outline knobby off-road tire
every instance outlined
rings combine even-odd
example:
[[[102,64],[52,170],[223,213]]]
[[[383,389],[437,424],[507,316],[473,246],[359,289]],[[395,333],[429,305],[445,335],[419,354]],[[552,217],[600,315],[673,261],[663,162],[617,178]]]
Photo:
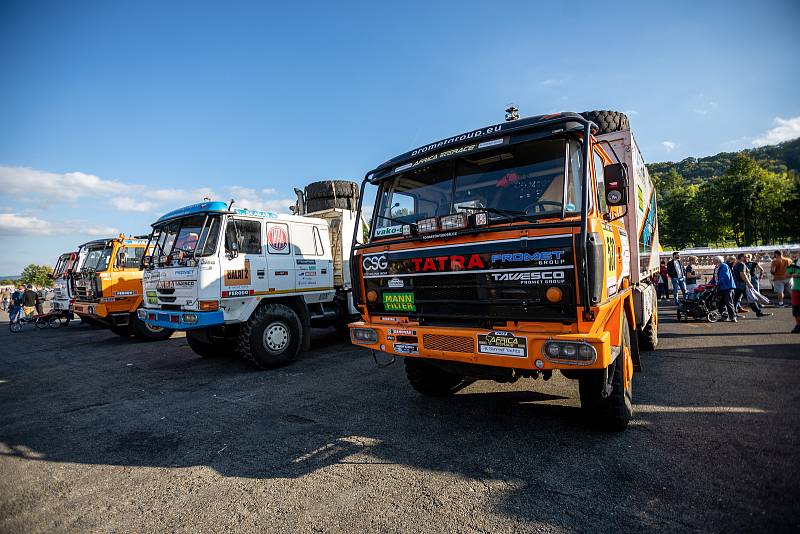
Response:
[[[329,181],[322,181],[310,183],[305,188],[305,194],[306,200],[329,198],[353,198],[357,199],[359,194],[359,186],[354,182],[342,180],[331,180]]]
[[[450,373],[423,359],[407,357],[404,358],[405,370],[409,381],[413,388],[420,393],[428,396],[443,397],[452,395],[474,382],[473,380],[461,375]]]
[[[151,326],[139,319],[136,313],[132,313],[130,320],[130,332],[138,339],[145,341],[158,341],[168,339],[175,330],[171,329]]]
[[[627,317],[623,317],[623,337],[620,353],[609,368],[612,390],[607,399],[600,396],[603,385],[604,375],[602,371],[589,371],[579,379],[579,388],[581,403],[581,408],[590,423],[602,429],[610,431],[622,431],[627,427],[633,413],[632,406],[632,379],[626,382],[625,375],[628,366],[633,364],[629,359],[631,349],[630,330],[628,326]]]
[[[204,358],[217,358],[229,356],[236,353],[236,344],[233,342],[207,342],[208,337],[202,331],[192,330],[186,331],[186,339],[189,346],[195,353]]]
[[[651,351],[655,350],[658,344],[658,313],[656,309],[647,324],[639,334],[639,345],[641,350]]]
[[[302,330],[300,318],[290,307],[277,303],[268,303],[257,309],[248,321],[244,324],[239,333],[237,351],[242,358],[259,369],[269,369],[287,364],[297,358],[302,344]]]
[[[595,110],[581,113],[584,118],[597,124],[598,128],[597,135],[601,135],[607,133],[630,129],[629,119],[624,113],[606,110]]]
[[[357,198],[347,197],[339,197],[335,198],[330,197],[326,198],[322,198],[310,199],[306,201],[306,211],[310,213],[334,208],[355,210],[358,206],[358,202]]]

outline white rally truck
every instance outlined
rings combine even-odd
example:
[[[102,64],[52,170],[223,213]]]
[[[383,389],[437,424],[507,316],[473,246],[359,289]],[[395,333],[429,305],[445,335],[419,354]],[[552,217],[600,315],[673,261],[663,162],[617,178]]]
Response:
[[[64,318],[67,326],[74,316],[70,310],[70,303],[72,296],[70,285],[70,275],[73,270],[77,268],[78,260],[78,251],[61,254],[53,270],[52,276],[53,280],[53,296],[50,304],[52,311],[61,313]]]
[[[332,198],[305,199],[299,190],[295,213],[307,213],[306,206],[311,205],[318,209],[311,216],[289,215],[233,207],[233,203],[208,201],[169,212],[155,222],[148,247],[153,252],[143,259],[144,306],[138,316],[150,325],[186,331],[188,344],[199,356],[210,357],[234,352],[261,369],[282,365],[296,358],[300,351],[310,348],[310,328],[332,326],[346,334],[348,322],[359,315],[352,301],[349,263],[351,238],[358,223],[355,199],[342,200],[332,185]],[[322,182],[335,185],[342,182]]]

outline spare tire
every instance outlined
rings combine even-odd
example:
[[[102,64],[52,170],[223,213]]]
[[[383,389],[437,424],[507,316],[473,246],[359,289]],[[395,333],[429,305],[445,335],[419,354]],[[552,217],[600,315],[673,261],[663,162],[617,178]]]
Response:
[[[359,185],[353,182],[342,180],[331,180],[329,181],[321,181],[308,184],[305,188],[305,197],[308,201],[310,199],[331,198],[358,198],[359,194]]]
[[[598,130],[596,131],[596,135],[600,135],[613,132],[630,129],[629,119],[624,113],[606,110],[596,110],[580,113],[584,118],[593,122],[598,126]]]
[[[339,197],[335,198],[318,198],[308,199],[306,202],[306,213],[310,213],[335,208],[354,210],[357,209],[358,202],[357,198],[343,197]]]

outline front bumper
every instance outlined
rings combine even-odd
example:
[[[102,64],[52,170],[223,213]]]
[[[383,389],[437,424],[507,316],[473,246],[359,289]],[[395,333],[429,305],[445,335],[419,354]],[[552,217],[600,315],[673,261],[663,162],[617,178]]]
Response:
[[[222,310],[205,312],[195,311],[182,311],[162,310],[143,308],[138,311],[139,318],[149,325],[177,330],[187,330],[200,329],[224,324],[224,314]],[[191,317],[197,318],[195,322],[187,321],[187,319]]]
[[[81,315],[94,316],[104,318],[108,316],[109,312],[105,304],[100,303],[82,302],[75,302],[70,305],[70,311],[76,314]]]
[[[513,348],[486,347],[486,336],[493,335],[490,331],[471,328],[422,327],[411,324],[390,325],[378,323],[356,322],[350,324],[351,332],[355,329],[373,329],[377,334],[377,341],[358,342],[352,334],[351,339],[354,345],[399,356],[429,358],[489,366],[536,370],[561,369],[602,369],[609,366],[618,352],[618,347],[612,347],[610,332],[604,331],[598,334],[533,332],[522,330],[506,330],[518,340]],[[565,361],[561,358],[548,357],[544,349],[545,343],[553,341],[589,345],[596,351],[596,356],[591,362]]]

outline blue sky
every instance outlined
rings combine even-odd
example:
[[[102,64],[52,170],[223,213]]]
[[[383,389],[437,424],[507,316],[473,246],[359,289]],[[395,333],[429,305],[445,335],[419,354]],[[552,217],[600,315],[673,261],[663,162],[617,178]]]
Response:
[[[500,121],[506,104],[515,101],[525,116],[562,110],[613,109],[627,111],[646,159],[653,163],[738,149],[800,136],[800,48],[796,28],[800,10],[798,1],[724,2],[505,2],[286,3],[252,2],[49,2],[5,0],[0,9],[0,275],[16,274],[29,262],[53,264],[58,254],[88,240],[115,232],[144,233],[159,214],[208,195],[256,207],[286,210],[294,187],[320,178],[360,179],[367,170],[397,154],[439,138]]]

